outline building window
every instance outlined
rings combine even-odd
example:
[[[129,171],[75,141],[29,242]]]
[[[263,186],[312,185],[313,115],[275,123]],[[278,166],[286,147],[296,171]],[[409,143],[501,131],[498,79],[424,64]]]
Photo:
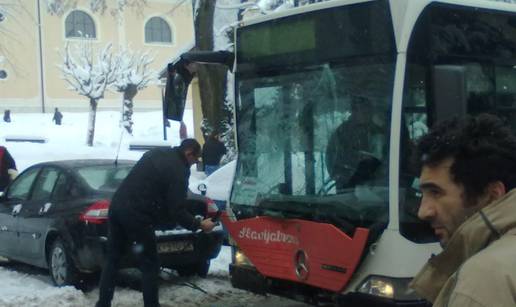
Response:
[[[171,29],[167,22],[163,18],[157,17],[151,17],[147,22],[145,26],[145,43],[171,43],[172,41]]]
[[[7,78],[7,72],[4,70],[0,70],[0,80],[3,80]]]
[[[65,21],[65,38],[96,38],[96,34],[94,21],[87,13],[80,11],[75,10],[71,12],[67,17]]]

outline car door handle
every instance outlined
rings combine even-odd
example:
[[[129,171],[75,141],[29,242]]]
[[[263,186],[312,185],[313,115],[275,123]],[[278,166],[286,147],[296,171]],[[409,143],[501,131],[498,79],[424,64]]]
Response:
[[[12,210],[11,214],[13,217],[17,216],[20,212],[22,208],[22,205],[21,204],[17,204],[19,205],[14,206]]]
[[[39,215],[43,215],[43,214],[47,213],[47,211],[51,208],[52,204],[52,203],[48,202],[50,203],[45,203],[40,209],[38,213]]]

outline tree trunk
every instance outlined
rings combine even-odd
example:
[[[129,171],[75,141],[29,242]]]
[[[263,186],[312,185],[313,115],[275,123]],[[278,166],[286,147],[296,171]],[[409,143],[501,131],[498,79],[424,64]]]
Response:
[[[225,115],[224,106],[227,72],[227,68],[219,65],[199,65],[197,74],[199,82],[201,105],[203,116],[206,120],[210,128],[220,132],[222,128],[221,125],[222,120]],[[207,51],[212,50],[214,46],[213,39],[213,25],[216,0],[201,0],[199,6],[198,14],[195,21],[196,29],[196,43],[199,50]]]
[[[97,110],[98,100],[96,99],[90,98],[90,107],[88,123],[87,140],[87,145],[89,146],[93,146],[94,135],[95,131],[96,112]]]
[[[125,90],[123,94],[123,98],[122,119],[122,126],[126,129],[128,133],[132,135],[133,130],[132,128],[134,124],[132,120],[133,110],[133,100],[136,95],[138,91],[137,86],[133,84],[129,84]]]

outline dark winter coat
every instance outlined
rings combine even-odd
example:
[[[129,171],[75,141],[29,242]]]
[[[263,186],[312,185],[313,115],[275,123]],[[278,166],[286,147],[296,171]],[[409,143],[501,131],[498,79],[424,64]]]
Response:
[[[63,116],[61,112],[57,111],[55,111],[53,117],[53,119],[51,120],[55,121],[56,126],[57,125],[61,125]]]
[[[3,191],[8,184],[10,183],[11,179],[9,174],[8,173],[8,169],[12,169],[16,170],[16,166],[15,162],[13,158],[8,151],[4,146],[0,146],[0,191]]]
[[[125,221],[129,219],[141,225],[156,225],[177,223],[187,229],[192,230],[198,229],[200,224],[186,209],[185,199],[187,195],[188,181],[190,174],[188,162],[178,147],[173,148],[159,148],[153,149],[144,154],[131,171],[115,193],[111,203],[109,215],[120,214],[125,215]]]
[[[220,141],[210,136],[206,141],[203,147],[202,154],[203,165],[219,165],[222,157],[226,152],[226,148],[224,144]]]

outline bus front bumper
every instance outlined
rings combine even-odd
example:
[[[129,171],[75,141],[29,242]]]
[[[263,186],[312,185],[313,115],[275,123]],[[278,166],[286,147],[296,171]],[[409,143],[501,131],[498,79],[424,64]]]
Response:
[[[270,293],[313,304],[324,303],[346,307],[361,307],[365,306],[372,307],[431,307],[430,303],[424,300],[406,301],[400,301],[357,292],[337,293],[295,282],[265,277],[261,274],[252,266],[230,264],[229,269],[230,276],[233,287],[253,292],[259,294],[263,294]]]

